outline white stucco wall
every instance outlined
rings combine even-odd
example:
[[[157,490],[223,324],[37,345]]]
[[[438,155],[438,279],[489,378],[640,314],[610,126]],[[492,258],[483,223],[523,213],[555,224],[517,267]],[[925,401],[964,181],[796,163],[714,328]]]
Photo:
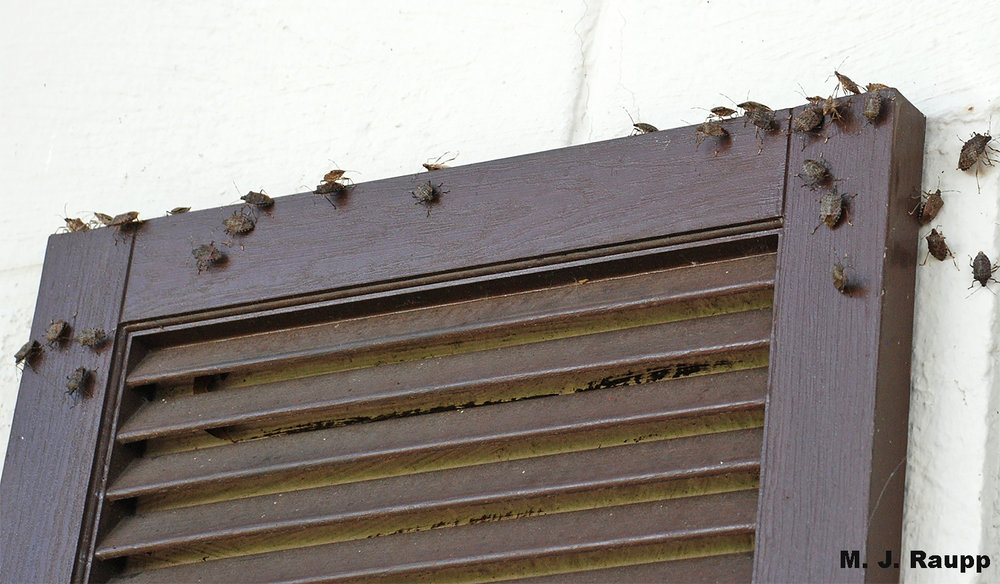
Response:
[[[928,117],[924,187],[945,189],[946,206],[937,220],[959,265],[932,260],[918,269],[913,365],[913,385],[904,544],[933,553],[989,553],[995,565],[982,576],[939,570],[905,570],[906,582],[1000,582],[1000,303],[991,292],[970,293],[969,258],[981,250],[1000,260],[1000,169],[985,169],[978,179],[955,169],[961,142],[974,131],[1000,130],[1000,7],[991,2],[718,2],[611,1],[470,3],[241,2],[127,2],[100,0],[78,4],[40,0],[6,5],[0,23],[0,311],[2,353],[10,357],[27,338],[47,236],[63,223],[59,217],[138,210],[148,218],[180,204],[203,208],[232,203],[252,187],[277,196],[309,189],[334,162],[365,181],[412,172],[426,159],[457,150],[461,164],[622,136],[631,126],[624,110],[663,129],[701,121],[703,108],[726,104],[721,92],[740,102],[748,96],[777,108],[804,102],[798,91],[827,95],[835,81],[827,78],[836,66],[859,82],[879,81],[896,87]],[[11,362],[0,370],[0,452],[5,450],[19,377]]]

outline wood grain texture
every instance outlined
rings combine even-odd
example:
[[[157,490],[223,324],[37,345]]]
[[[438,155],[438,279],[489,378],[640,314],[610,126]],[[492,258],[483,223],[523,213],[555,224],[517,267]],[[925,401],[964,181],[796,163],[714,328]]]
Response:
[[[245,555],[260,549],[276,549],[377,536],[402,531],[424,530],[437,526],[473,523],[489,519],[559,512],[576,508],[690,495],[694,484],[705,485],[704,491],[734,490],[734,477],[743,477],[739,488],[751,485],[759,469],[762,435],[760,428],[602,448],[268,495],[136,515],[121,522],[101,543],[97,551],[99,560],[128,555],[146,563],[155,554],[160,557]]]
[[[866,550],[871,561],[884,556],[885,549],[900,550],[901,505],[909,396],[910,344],[917,224],[907,213],[921,177],[924,118],[894,90],[877,125],[868,125],[861,114],[865,99],[854,97],[844,125],[827,124],[829,138],[792,136],[785,210],[785,229],[780,243],[775,298],[775,319],[755,571],[755,581],[849,582],[898,580],[898,569],[845,570],[838,565],[841,549]],[[850,201],[850,223],[843,219],[835,230],[819,224],[819,190],[810,190],[798,176],[804,160],[823,156],[841,193],[858,195]],[[844,295],[831,283],[834,263],[843,263],[851,286]]]
[[[237,491],[280,491],[375,477],[397,475],[501,459],[517,458],[617,444],[630,440],[653,439],[759,425],[763,404],[763,368],[679,379],[670,379],[633,386],[583,392],[350,425],[134,460],[105,493],[112,500],[173,492],[188,498],[179,503],[190,504],[209,498],[232,498]]]
[[[489,346],[500,346],[510,339],[529,337],[531,341],[615,328],[624,328],[637,319],[653,322],[644,313],[655,310],[663,320],[677,320],[711,312],[744,308],[749,297],[768,297],[773,286],[776,253],[678,267],[615,278],[597,279],[468,301],[453,297],[449,303],[270,331],[257,330],[245,335],[152,348],[127,374],[127,387],[188,381],[195,376],[263,370],[316,360],[329,361],[361,359],[366,354],[382,353],[379,363],[388,362],[386,354],[433,350],[453,352],[468,346],[471,351],[493,339]]]
[[[138,237],[124,319],[130,321],[314,293],[485,266],[501,271],[504,263],[525,258],[556,257],[562,253],[778,217],[780,213],[786,139],[779,135],[765,137],[761,154],[752,127],[734,119],[725,123],[733,138],[716,156],[708,143],[696,150],[693,126],[361,184],[336,201],[336,209],[323,197],[309,193],[277,198],[271,215],[261,214],[254,230],[224,249],[229,260],[199,274],[191,251],[197,244],[226,241],[222,225],[235,206],[149,220]],[[423,206],[415,206],[409,191],[429,179],[445,191],[427,216]]]
[[[382,418],[409,413],[563,393],[629,383],[643,375],[647,379],[677,377],[722,368],[737,367],[752,355],[765,362],[772,312],[762,309],[532,343],[476,352],[428,357],[423,359],[305,377],[272,381],[247,387],[194,394],[149,402],[123,425],[117,439],[124,442],[196,433],[207,428],[259,424],[263,426],[305,426],[311,423]]]
[[[368,582],[372,581],[407,582],[441,581],[468,582],[544,574],[570,564],[581,570],[602,565],[638,563],[670,558],[672,554],[690,552],[715,540],[734,552],[751,541],[757,494],[753,490],[594,509],[394,535],[179,566],[113,579],[119,583],[188,582]]]
[[[111,338],[98,352],[73,342],[49,347],[33,367],[23,371],[0,491],[0,582],[69,582],[73,573],[97,444],[113,369],[114,348],[132,241],[109,228],[88,232],[50,236],[32,328],[31,337],[40,340],[51,320],[65,320],[73,325],[73,335],[86,328],[100,328],[108,332]],[[82,366],[94,371],[89,397],[66,394],[67,375]]]

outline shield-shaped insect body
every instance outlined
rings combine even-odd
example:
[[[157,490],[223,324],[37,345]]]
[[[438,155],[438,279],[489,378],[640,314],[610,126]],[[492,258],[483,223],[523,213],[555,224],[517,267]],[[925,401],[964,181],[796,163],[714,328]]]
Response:
[[[67,394],[76,394],[85,397],[90,396],[90,388],[93,376],[93,371],[81,366],[74,370],[67,378],[66,389],[67,387]]]
[[[96,350],[109,340],[107,332],[99,328],[90,328],[82,330],[77,336],[76,341],[81,345]]]
[[[927,242],[929,255],[933,256],[937,260],[942,261],[949,256],[954,257],[945,241],[945,237],[937,229],[933,229],[925,238]]]
[[[223,252],[216,247],[212,241],[208,244],[203,244],[196,247],[192,250],[192,254],[196,260],[198,271],[200,273],[213,265],[220,263],[226,258]]]
[[[70,330],[70,326],[68,322],[60,320],[61,321],[52,321],[45,333],[44,336],[49,346],[54,345],[63,341],[68,337]]]
[[[238,210],[224,220],[224,232],[231,236],[240,235],[245,235],[254,229],[256,224],[256,219],[250,214],[246,214]]]
[[[985,288],[990,280],[997,281],[996,279],[992,278],[992,274],[998,270],[998,266],[991,263],[988,257],[983,251],[980,251],[970,264],[973,271],[973,275],[974,281],[978,282]]]
[[[247,203],[246,204],[262,209],[268,208],[274,205],[274,199],[262,192],[250,191],[245,195],[240,198]]]
[[[36,359],[43,353],[43,346],[36,340],[32,339],[25,343],[15,354],[15,365],[24,364],[31,367],[35,359]]]

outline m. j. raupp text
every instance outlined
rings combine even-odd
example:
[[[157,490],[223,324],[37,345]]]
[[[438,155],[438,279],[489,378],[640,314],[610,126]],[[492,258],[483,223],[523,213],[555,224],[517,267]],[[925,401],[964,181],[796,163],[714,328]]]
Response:
[[[978,574],[991,565],[991,560],[988,555],[956,554],[930,554],[922,550],[910,550],[909,555],[909,569],[958,569],[963,573],[973,568]],[[868,563],[860,561],[860,550],[840,550],[840,568],[868,568]],[[894,558],[892,550],[886,550],[884,559],[879,560],[875,565],[880,568],[899,568],[898,559]]]

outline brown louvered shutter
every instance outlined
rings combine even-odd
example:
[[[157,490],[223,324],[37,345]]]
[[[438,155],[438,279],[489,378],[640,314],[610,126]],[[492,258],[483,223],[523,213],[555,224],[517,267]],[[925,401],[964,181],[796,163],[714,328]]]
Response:
[[[905,215],[909,191],[919,180],[923,118],[899,96],[877,126],[845,125],[829,141],[772,134],[758,142],[753,129],[731,121],[732,141],[696,150],[688,128],[359,185],[334,208],[311,193],[282,198],[220,266],[198,274],[187,242],[218,230],[230,208],[149,221],[131,240],[128,271],[119,277],[123,301],[105,311],[117,333],[111,349],[86,357],[98,360],[93,398],[61,399],[56,408],[81,408],[65,423],[94,426],[68,459],[88,468],[57,508],[79,535],[48,541],[41,529],[30,547],[5,526],[4,578],[131,582],[527,581],[531,582],[881,580],[899,572],[840,568],[840,548],[898,549],[902,476],[896,464],[905,453],[905,385],[891,369],[908,363],[915,225]],[[793,177],[803,160],[820,154],[859,191],[851,225],[811,233],[818,220],[815,197]],[[24,501],[61,490],[57,483],[25,486],[44,469],[13,439],[4,474],[4,513],[17,509],[22,527],[39,514],[21,509]],[[75,347],[67,354],[51,353],[25,378],[21,399],[29,386],[43,396],[58,365],[81,354]],[[406,193],[429,176],[449,190],[427,216]],[[842,258],[854,285],[846,296],[833,289],[829,269]],[[73,560],[49,565],[34,555],[71,545]],[[110,239],[101,233],[57,237],[91,242],[95,250]],[[19,401],[14,433],[27,432],[27,418]],[[40,299],[36,328],[53,305]]]

